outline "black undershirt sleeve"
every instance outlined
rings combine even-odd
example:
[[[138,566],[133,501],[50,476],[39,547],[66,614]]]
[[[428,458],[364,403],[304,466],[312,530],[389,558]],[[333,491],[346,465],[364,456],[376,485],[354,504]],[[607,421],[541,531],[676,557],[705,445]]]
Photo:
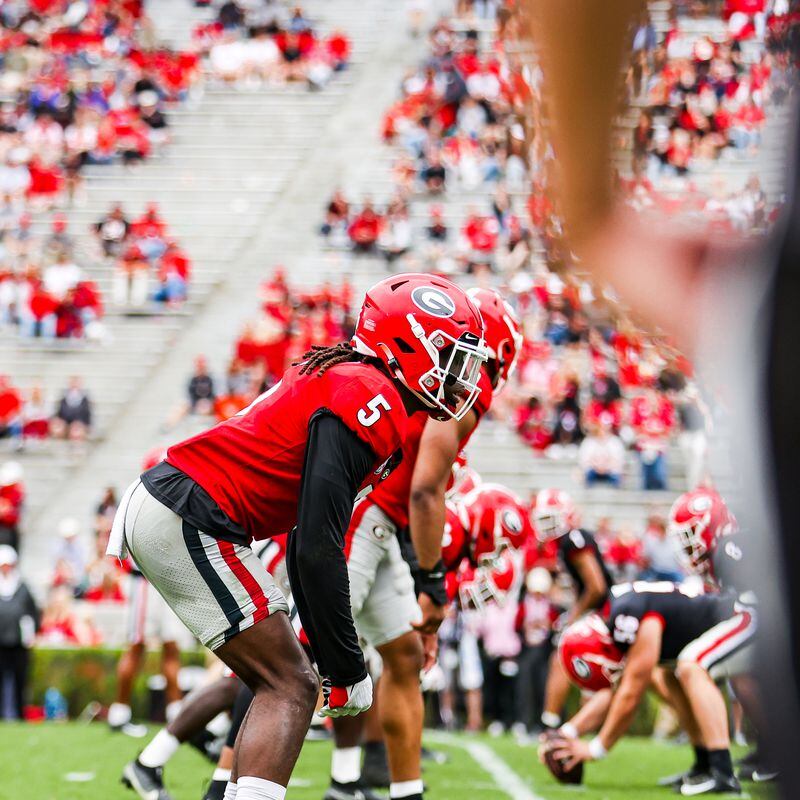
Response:
[[[355,498],[362,483],[377,459],[372,449],[362,441],[339,419],[329,414],[320,414],[311,421],[301,482],[297,526],[289,537],[286,560],[292,593],[321,675],[337,686],[349,686],[361,680],[368,675],[351,614],[348,572],[343,548]]]

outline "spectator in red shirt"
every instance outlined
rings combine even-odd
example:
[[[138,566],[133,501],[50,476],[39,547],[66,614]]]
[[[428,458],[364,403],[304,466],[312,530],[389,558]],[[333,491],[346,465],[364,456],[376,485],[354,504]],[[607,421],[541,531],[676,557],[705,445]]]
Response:
[[[349,38],[340,30],[334,30],[326,41],[325,45],[329,60],[334,71],[340,71],[346,69],[349,61],[351,50],[351,44]]]
[[[11,438],[19,443],[22,431],[21,415],[22,405],[22,399],[19,392],[12,384],[8,376],[0,375],[0,438]]]
[[[635,433],[635,445],[641,461],[643,486],[644,490],[665,490],[667,486],[667,469],[666,454],[669,444],[669,439],[675,424],[675,416],[673,404],[663,395],[651,386],[645,388],[643,393],[633,398],[631,402],[631,417],[630,421]]]
[[[131,234],[138,240],[137,244],[148,259],[157,259],[163,254],[166,248],[167,228],[166,222],[159,216],[157,203],[148,203],[144,214],[139,219],[134,221],[131,227]]]
[[[522,440],[536,451],[543,452],[552,442],[552,433],[548,423],[546,411],[539,398],[534,395],[524,404],[517,408],[515,418],[515,427]]]
[[[356,252],[370,252],[374,250],[383,225],[383,219],[374,209],[371,198],[366,198],[362,209],[353,219],[348,228],[348,234]]]
[[[167,240],[167,247],[160,259],[158,276],[160,287],[155,296],[156,302],[164,302],[172,306],[180,305],[186,299],[191,263],[187,255],[174,240]]]
[[[632,532],[626,529],[621,529],[617,535],[610,542],[604,554],[604,560],[611,570],[615,583],[621,583],[634,580],[639,574],[642,562],[642,544],[639,538]]]
[[[19,551],[19,527],[25,495],[23,480],[23,470],[20,464],[14,461],[7,461],[0,468],[0,545],[8,545]]]

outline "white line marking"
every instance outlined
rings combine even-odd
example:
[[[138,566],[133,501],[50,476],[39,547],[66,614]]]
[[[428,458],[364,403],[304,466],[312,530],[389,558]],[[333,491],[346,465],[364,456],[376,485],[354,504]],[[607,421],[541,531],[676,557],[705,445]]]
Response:
[[[437,732],[425,734],[425,738],[431,741],[456,747],[466,751],[480,767],[492,777],[498,787],[513,800],[546,800],[534,793],[517,773],[499,756],[489,747],[483,743],[472,741],[464,742],[449,734]]]

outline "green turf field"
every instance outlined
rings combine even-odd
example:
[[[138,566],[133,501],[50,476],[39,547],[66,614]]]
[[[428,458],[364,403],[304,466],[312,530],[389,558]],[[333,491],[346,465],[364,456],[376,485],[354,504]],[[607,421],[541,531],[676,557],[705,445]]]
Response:
[[[461,735],[444,742],[433,736],[427,743],[448,752],[451,761],[444,765],[427,764],[424,775],[430,800],[560,800],[664,800],[676,796],[668,790],[653,788],[656,778],[685,767],[688,748],[656,744],[644,739],[624,741],[605,762],[588,766],[584,787],[563,787],[556,784],[537,760],[532,747],[522,748],[509,738],[468,737]],[[133,800],[136,795],[119,785],[119,775],[124,762],[135,755],[145,741],[110,733],[104,724],[50,723],[30,725],[0,724],[0,800],[31,798],[38,800]],[[314,742],[305,746],[286,800],[321,800],[326,785],[330,745]],[[190,748],[183,748],[165,770],[166,783],[175,800],[199,800],[212,767]],[[762,786],[744,785],[749,797],[768,800],[772,794]]]

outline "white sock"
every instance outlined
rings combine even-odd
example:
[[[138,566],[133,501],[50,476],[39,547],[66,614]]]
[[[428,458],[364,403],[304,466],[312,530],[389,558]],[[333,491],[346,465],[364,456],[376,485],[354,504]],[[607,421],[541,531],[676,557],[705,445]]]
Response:
[[[286,792],[286,787],[280,785],[262,778],[245,776],[238,779],[237,784],[238,788],[235,800],[285,800]]]
[[[422,795],[424,786],[422,779],[416,779],[402,782],[391,782],[389,791],[391,800],[404,798],[416,795]]]
[[[361,776],[361,762],[362,748],[358,746],[345,748],[334,748],[332,755],[331,766],[331,777],[339,783],[351,783],[359,780]]]
[[[163,767],[181,746],[179,740],[165,729],[161,729],[144,749],[139,756],[138,760],[143,766],[150,767]]]
[[[227,712],[221,712],[208,723],[206,730],[216,737],[225,736],[230,729],[231,723],[230,717]]]
[[[132,714],[130,706],[122,703],[114,702],[109,706],[107,720],[110,726],[117,727],[127,724],[132,719]]]
[[[172,722],[176,718],[180,711],[182,705],[182,701],[178,700],[177,701],[173,701],[167,704],[165,710],[165,716],[167,723]]]
[[[211,780],[214,781],[223,781],[230,782],[231,770],[229,769],[216,768],[213,773]]]
[[[238,787],[237,784],[229,781],[227,785],[223,796],[223,800],[236,800]]]

